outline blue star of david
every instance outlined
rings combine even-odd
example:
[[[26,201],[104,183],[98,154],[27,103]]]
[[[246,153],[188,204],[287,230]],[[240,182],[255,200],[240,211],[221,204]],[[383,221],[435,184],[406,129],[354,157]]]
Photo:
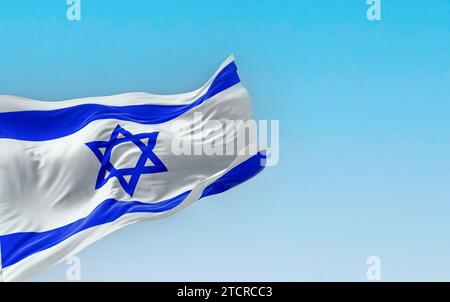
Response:
[[[99,160],[101,164],[96,183],[96,190],[102,187],[113,177],[117,178],[123,189],[132,197],[134,193],[141,175],[146,174],[159,173],[168,171],[166,167],[153,151],[156,143],[159,132],[144,133],[133,135],[118,124],[113,131],[108,141],[96,141],[85,143]],[[116,169],[111,162],[111,155],[114,148],[119,145],[128,142],[132,142],[140,149],[142,153],[137,162],[136,166],[133,168]],[[154,166],[145,166],[149,159]],[[148,139],[148,143],[143,142]]]

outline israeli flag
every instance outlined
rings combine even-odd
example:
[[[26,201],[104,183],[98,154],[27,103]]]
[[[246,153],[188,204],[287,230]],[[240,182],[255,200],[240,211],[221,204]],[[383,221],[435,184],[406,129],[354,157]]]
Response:
[[[56,102],[45,102],[10,96],[0,96],[0,247],[1,279],[5,281],[21,280],[67,258],[103,237],[129,224],[144,220],[160,218],[173,214],[201,198],[222,192],[250,178],[262,170],[265,156],[263,152],[242,152],[236,147],[242,133],[231,126],[218,134],[209,128],[207,136],[201,130],[210,121],[246,121],[252,119],[249,95],[240,83],[234,58],[229,57],[204,87],[190,93],[164,96],[144,93],[131,93],[112,96],[87,98]],[[213,140],[228,152],[204,152]],[[244,148],[256,145],[254,139],[247,139]],[[190,142],[189,148],[179,142]]]

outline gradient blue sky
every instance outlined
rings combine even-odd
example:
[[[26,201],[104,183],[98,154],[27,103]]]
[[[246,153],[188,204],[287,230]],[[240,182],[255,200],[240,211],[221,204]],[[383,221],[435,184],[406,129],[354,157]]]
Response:
[[[139,223],[117,232],[80,253],[83,281],[279,281],[366,280],[366,258],[373,255],[381,257],[382,280],[450,280],[450,0],[382,0],[382,21],[367,21],[365,0],[279,1],[227,0],[193,1],[128,1],[82,0],[82,21],[72,22],[66,20],[66,0],[36,1],[0,0],[0,94],[11,94],[38,99],[55,100],[138,91],[166,94],[190,91],[201,86],[229,54],[235,54],[243,82],[252,95],[255,118],[281,120],[281,160],[278,166],[269,168],[252,180],[226,193],[205,199],[168,219]],[[65,280],[66,264],[61,264],[37,276],[31,280]]]

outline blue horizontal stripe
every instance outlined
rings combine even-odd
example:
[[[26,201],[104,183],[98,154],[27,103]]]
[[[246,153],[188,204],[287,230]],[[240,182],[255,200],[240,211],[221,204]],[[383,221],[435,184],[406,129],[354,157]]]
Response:
[[[115,119],[125,121],[130,121],[145,124],[157,124],[166,122],[179,116],[200,105],[208,99],[240,82],[235,63],[233,62],[222,69],[215,79],[206,93],[194,102],[186,105],[142,105],[120,106],[111,106],[96,104],[84,104],[71,107],[45,111],[28,111],[6,112],[0,113],[0,138],[4,138],[31,141],[42,141],[55,139],[73,134],[95,120],[108,119]]]
[[[201,198],[212,195],[218,194],[228,190],[237,185],[246,181],[254,176],[263,170],[264,166],[261,165],[261,161],[266,158],[265,152],[259,152],[239,165],[235,167],[226,173],[221,177],[211,184],[205,188],[201,196]]]
[[[89,215],[70,224],[54,229],[42,232],[26,232],[7,234],[0,237],[2,267],[4,268],[12,265],[36,253],[54,246],[60,243],[74,235],[84,230],[107,223],[113,222],[126,214],[135,213],[159,213],[171,210],[181,204],[191,191],[187,191],[171,199],[155,203],[145,203],[137,201],[121,201],[113,199],[108,199],[99,204]],[[206,188],[200,198],[220,193],[229,189],[251,178],[262,170],[261,161],[265,156],[261,153],[259,153],[227,172],[220,178]]]
[[[144,203],[136,201],[132,202],[121,201],[113,199],[109,199],[104,201],[98,206],[86,217],[59,228],[43,232],[30,232],[16,233],[0,236],[2,263],[3,268],[10,266],[37,252],[47,249],[60,243],[72,236],[82,231],[92,227],[107,223],[112,222],[126,214],[133,213],[158,213],[167,211],[172,209],[181,203],[190,192],[188,191],[171,199],[157,203]]]

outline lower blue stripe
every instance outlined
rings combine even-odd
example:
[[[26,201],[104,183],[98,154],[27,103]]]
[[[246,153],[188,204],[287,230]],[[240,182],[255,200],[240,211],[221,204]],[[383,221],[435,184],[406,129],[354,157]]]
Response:
[[[246,181],[263,170],[265,168],[261,164],[262,160],[266,159],[265,151],[258,153],[232,169],[226,173],[221,177],[211,184],[205,188],[201,196],[201,198],[212,195],[218,194],[228,190],[237,185]]]
[[[207,92],[201,97],[192,103],[185,105],[143,105],[121,106],[109,106],[97,104],[84,104],[71,107],[54,110],[44,111],[28,111],[6,112],[0,113],[0,138],[4,138],[31,141],[42,141],[55,139],[73,134],[86,126],[90,123],[96,120],[107,119],[113,119],[136,122],[143,124],[156,124],[166,122],[179,116],[200,105],[208,99],[240,82],[235,63],[233,62],[223,68],[214,80]]]
[[[98,206],[86,217],[59,228],[43,232],[28,232],[16,233],[0,236],[2,267],[4,268],[12,265],[22,260],[31,255],[57,245],[72,236],[82,231],[92,227],[112,222],[126,214],[135,213],[159,213],[171,210],[182,203],[191,191],[188,191],[168,200],[156,203],[145,203],[137,201],[128,202],[112,199],[108,199],[104,201]],[[258,153],[239,165],[230,170],[204,190],[200,198],[223,192],[249,179],[260,172],[263,168],[260,161],[266,157],[263,153]]]

